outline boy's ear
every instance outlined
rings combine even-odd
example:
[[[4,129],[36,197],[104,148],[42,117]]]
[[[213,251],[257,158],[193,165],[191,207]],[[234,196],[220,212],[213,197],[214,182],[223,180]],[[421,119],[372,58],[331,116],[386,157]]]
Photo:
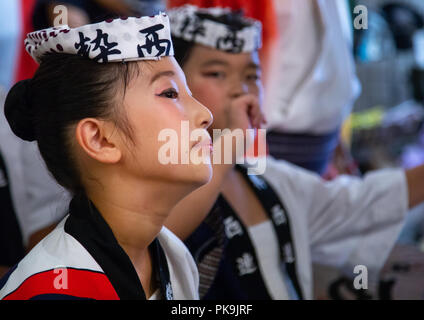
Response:
[[[111,164],[119,162],[122,156],[122,153],[119,147],[119,144],[116,139],[118,135],[114,134],[115,130],[113,125],[106,121],[99,120],[94,118],[85,118],[79,122],[75,130],[77,141],[81,148],[92,158],[100,162]]]

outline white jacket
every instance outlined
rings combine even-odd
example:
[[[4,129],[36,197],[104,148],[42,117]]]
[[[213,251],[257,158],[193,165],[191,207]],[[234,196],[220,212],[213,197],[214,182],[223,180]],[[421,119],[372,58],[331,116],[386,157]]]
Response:
[[[313,294],[312,263],[316,263],[336,268],[354,277],[353,271],[355,266],[362,265],[367,268],[370,281],[375,281],[392,248],[401,230],[408,207],[408,193],[406,179],[403,169],[389,169],[379,170],[368,174],[362,179],[350,176],[342,176],[330,182],[324,182],[318,175],[288,163],[268,157],[266,170],[263,176],[270,184],[282,200],[289,216],[295,249],[297,262],[296,266],[300,284],[307,299],[311,299]]]
[[[280,39],[271,62],[271,69],[267,84],[265,99],[265,114],[268,121],[268,128],[276,131],[291,133],[324,134],[336,130],[350,113],[354,102],[360,92],[360,84],[356,76],[351,46],[352,42],[351,23],[346,1],[340,0],[275,0],[280,26]]]

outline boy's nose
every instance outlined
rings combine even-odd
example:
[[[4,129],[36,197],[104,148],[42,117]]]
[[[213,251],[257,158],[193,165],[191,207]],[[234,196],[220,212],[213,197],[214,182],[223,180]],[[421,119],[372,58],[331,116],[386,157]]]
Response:
[[[243,82],[239,82],[233,87],[230,94],[231,96],[231,98],[237,98],[243,95],[248,93],[248,85]]]

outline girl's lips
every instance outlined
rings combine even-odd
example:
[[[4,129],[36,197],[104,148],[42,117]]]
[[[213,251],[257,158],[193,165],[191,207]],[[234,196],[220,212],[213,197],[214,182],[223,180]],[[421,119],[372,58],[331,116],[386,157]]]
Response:
[[[192,148],[207,148],[211,151],[213,151],[213,145],[211,140],[209,139],[205,139],[195,144]]]

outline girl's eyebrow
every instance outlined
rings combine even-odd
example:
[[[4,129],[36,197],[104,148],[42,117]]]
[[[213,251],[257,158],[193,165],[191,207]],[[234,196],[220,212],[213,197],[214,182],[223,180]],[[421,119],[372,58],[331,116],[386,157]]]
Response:
[[[174,77],[175,76],[175,72],[171,70],[166,70],[168,71],[164,71],[156,73],[151,79],[150,81],[150,85],[152,84],[160,78],[164,76],[170,77]]]

